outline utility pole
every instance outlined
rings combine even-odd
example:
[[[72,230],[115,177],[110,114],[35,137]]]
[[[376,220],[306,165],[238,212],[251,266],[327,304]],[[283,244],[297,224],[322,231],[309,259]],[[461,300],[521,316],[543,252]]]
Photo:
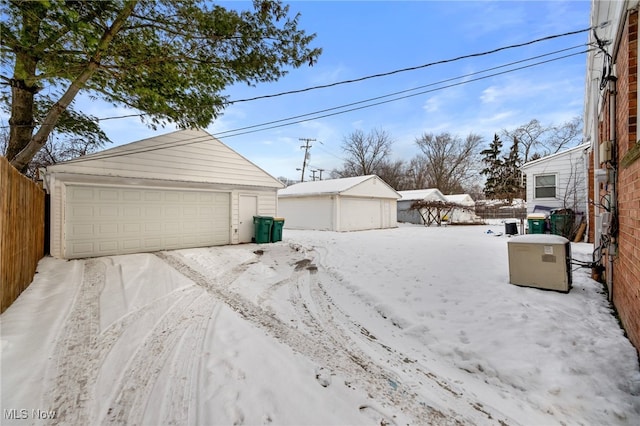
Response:
[[[322,180],[322,173],[325,169],[318,168],[320,169],[318,169],[319,173],[319,180]]]
[[[305,148],[305,153],[303,161],[301,176],[301,182],[304,182],[304,174],[306,165],[309,159],[310,153],[309,155],[309,150],[311,147],[310,142],[315,142],[315,139],[305,138],[299,138],[299,140],[304,142],[306,143],[299,148]]]
[[[315,181],[316,179],[316,174],[317,170],[311,170],[312,176],[312,180]]]

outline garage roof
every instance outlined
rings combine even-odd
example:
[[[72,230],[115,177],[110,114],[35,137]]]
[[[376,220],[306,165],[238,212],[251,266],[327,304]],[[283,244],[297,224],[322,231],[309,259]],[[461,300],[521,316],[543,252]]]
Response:
[[[304,182],[292,185],[278,191],[278,197],[312,196],[315,195],[343,195],[366,196],[377,196],[383,198],[391,198],[398,199],[401,195],[376,175],[366,175],[362,176],[316,181]]]
[[[402,197],[400,201],[441,201],[446,202],[447,200],[440,190],[436,188],[429,188],[431,189],[408,190],[403,191],[399,191],[399,193]]]

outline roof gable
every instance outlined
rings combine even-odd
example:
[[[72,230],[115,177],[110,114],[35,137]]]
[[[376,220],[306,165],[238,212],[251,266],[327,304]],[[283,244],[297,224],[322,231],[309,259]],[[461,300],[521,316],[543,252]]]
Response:
[[[440,190],[436,188],[428,188],[430,189],[407,190],[403,191],[399,191],[399,193],[402,197],[400,201],[441,201],[446,202],[447,200]]]
[[[178,131],[149,138],[113,148],[47,167],[47,173],[56,172],[103,176],[211,183],[281,188],[284,184],[203,130],[189,130]]]
[[[450,195],[445,195],[445,198],[450,202],[458,204],[467,205],[475,205],[475,202],[472,197],[468,194],[454,194]]]
[[[383,198],[400,198],[399,192],[397,192],[376,175],[361,176],[317,181],[303,182],[292,185],[278,191],[278,197],[284,197],[307,196],[320,195],[340,195],[363,196],[377,196]]]
[[[591,143],[585,143],[575,147],[556,153],[534,160],[528,162],[522,165],[521,168],[523,170],[540,164],[558,159],[566,156],[570,156],[576,153],[589,148]]]

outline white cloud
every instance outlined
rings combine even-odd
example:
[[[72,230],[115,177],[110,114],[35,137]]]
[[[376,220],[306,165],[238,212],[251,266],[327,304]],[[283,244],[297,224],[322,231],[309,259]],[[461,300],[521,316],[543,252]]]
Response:
[[[321,71],[312,73],[313,77],[310,81],[314,84],[318,85],[334,83],[335,82],[340,81],[345,74],[348,69],[344,65],[340,64],[333,68],[329,68]]]
[[[436,96],[432,96],[434,97],[429,98],[424,104],[422,108],[427,112],[435,112],[439,110],[441,104],[440,99]]]
[[[482,95],[480,96],[480,100],[484,103],[490,103],[495,102],[496,99],[498,95],[499,90],[495,86],[491,86],[486,89],[482,91]]]

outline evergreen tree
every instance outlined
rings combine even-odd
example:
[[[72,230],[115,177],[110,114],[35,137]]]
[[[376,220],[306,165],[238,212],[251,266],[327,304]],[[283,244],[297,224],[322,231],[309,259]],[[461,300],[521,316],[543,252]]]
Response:
[[[503,192],[502,187],[502,176],[504,168],[504,164],[502,158],[501,158],[502,142],[497,134],[495,134],[494,139],[487,149],[481,151],[482,161],[485,167],[480,173],[487,176],[484,189],[484,193],[489,199],[498,197]]]
[[[508,156],[504,157],[503,168],[503,172],[502,189],[503,197],[507,199],[509,203],[515,198],[522,198],[522,190],[523,188],[521,180],[521,173],[520,169],[521,161],[519,151],[519,142],[515,136]]]

